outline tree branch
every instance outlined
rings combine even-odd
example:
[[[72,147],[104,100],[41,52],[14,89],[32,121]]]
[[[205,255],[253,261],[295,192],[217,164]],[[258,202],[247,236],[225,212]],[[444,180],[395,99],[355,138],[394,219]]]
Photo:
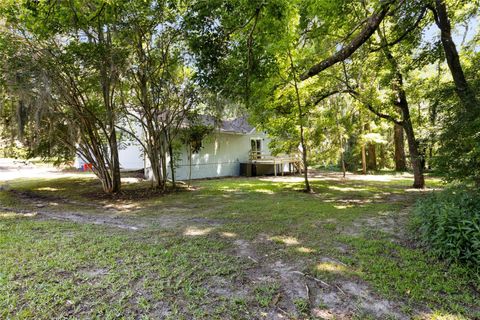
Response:
[[[403,127],[403,121],[400,121],[396,119],[390,115],[386,114],[384,114],[378,111],[368,102],[361,99],[360,94],[356,91],[352,89],[348,89],[348,93],[355,99],[363,104],[370,111],[379,117],[387,120],[399,125]]]
[[[425,15],[427,9],[426,5],[425,7],[423,7],[415,23],[409,28],[399,37],[393,41],[383,44],[379,47],[370,50],[371,52],[375,52],[379,51],[388,46],[393,46],[399,43],[405,39],[413,30],[415,30],[423,19]]]
[[[331,92],[322,93],[318,96],[315,97],[313,101],[308,104],[308,106],[315,106],[324,100],[334,95],[342,93],[350,93],[350,90],[348,89],[336,89],[338,90],[329,91]]]
[[[316,64],[310,68],[307,72],[303,73],[300,77],[301,80],[305,80],[316,75],[326,69],[338,63],[347,59],[369,39],[377,29],[389,11],[391,7],[397,0],[387,0],[382,5],[380,11],[373,14],[368,18],[364,27],[357,36],[352,39],[348,44],[331,56]]]

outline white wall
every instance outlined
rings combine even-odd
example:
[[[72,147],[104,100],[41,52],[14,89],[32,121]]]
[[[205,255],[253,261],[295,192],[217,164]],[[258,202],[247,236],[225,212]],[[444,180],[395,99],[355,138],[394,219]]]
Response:
[[[269,141],[265,134],[255,132],[251,134],[242,134],[216,133],[211,136],[206,138],[203,142],[203,147],[198,154],[192,154],[192,179],[206,178],[211,177],[236,176],[240,176],[240,163],[248,161],[251,147],[251,139],[262,139],[262,152],[269,153],[268,146]],[[187,149],[185,146],[182,151],[181,159],[178,163],[175,174],[177,180],[187,180],[189,177],[190,164]]]
[[[121,170],[140,170],[144,169],[144,151],[140,143],[135,139],[128,134],[118,131],[123,134],[119,140],[119,151],[118,149]],[[137,123],[135,119],[130,119],[130,123],[133,123],[133,125],[129,125],[125,122],[120,124],[124,126],[129,130],[135,133],[137,137],[143,139],[144,135],[141,124]]]
[[[144,154],[143,149],[137,142],[127,146],[123,146],[119,148],[119,154],[120,164],[121,170],[140,170],[144,169]]]
[[[254,132],[250,134],[242,134],[220,133],[216,132],[202,141],[203,146],[199,153],[192,155],[191,177],[194,179],[228,176],[240,176],[240,163],[249,161],[249,152],[251,148],[251,139],[262,139],[262,152],[269,154],[268,144],[270,140],[264,133],[260,133]],[[189,179],[190,163],[187,147],[182,147],[180,159],[177,164],[175,172],[176,180],[185,180]],[[146,169],[146,178],[152,179],[148,166]],[[171,178],[170,168],[168,170],[169,178]]]
[[[132,138],[125,133],[118,141],[118,149],[121,171],[125,170],[129,171],[132,170],[140,170],[144,169],[144,153],[143,149],[138,141]],[[74,166],[77,168],[81,168],[87,161],[77,152],[74,162]],[[140,125],[137,125],[133,128],[128,128],[135,132],[138,137],[143,137],[143,133]],[[125,123],[121,123],[121,125],[126,125]]]

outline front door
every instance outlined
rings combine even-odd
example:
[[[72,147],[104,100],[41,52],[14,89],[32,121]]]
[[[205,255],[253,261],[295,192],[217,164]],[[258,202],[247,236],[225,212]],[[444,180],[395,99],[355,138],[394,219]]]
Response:
[[[261,157],[261,139],[252,139],[251,142],[251,155],[252,159],[260,159]]]

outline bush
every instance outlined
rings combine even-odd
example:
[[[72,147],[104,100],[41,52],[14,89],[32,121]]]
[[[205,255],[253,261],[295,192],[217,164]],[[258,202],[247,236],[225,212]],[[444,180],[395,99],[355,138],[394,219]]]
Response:
[[[463,186],[456,186],[433,194],[417,202],[414,211],[413,225],[416,235],[422,243],[428,246],[436,256],[447,260],[450,262],[457,262],[465,264],[474,269],[475,273],[480,275],[480,192]]]

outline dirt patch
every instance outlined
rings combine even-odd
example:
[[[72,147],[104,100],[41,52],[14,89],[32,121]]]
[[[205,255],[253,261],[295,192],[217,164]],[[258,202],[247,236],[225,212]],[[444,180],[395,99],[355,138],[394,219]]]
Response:
[[[403,242],[407,237],[405,233],[407,232],[405,226],[412,208],[413,207],[409,206],[397,211],[387,211],[376,216],[361,218],[356,220],[351,224],[342,228],[341,232],[353,236],[358,236],[365,232],[372,231],[381,231],[390,235],[393,241],[397,241]]]
[[[206,286],[209,291],[218,296],[224,297],[228,297],[229,299],[248,298],[250,294],[248,289],[244,287],[236,285],[232,280],[227,279],[223,277],[216,276],[212,276],[206,282]]]
[[[130,224],[123,222],[120,218],[105,216],[101,217],[74,212],[55,212],[40,210],[35,211],[11,208],[4,207],[0,207],[0,210],[8,212],[13,212],[19,214],[38,217],[64,221],[69,221],[79,223],[90,224],[103,225],[122,229],[131,230],[137,230],[141,229],[146,226],[142,224]]]
[[[137,208],[133,207],[128,207],[119,199],[105,205],[89,202],[80,202],[52,195],[44,195],[29,191],[9,190],[10,194],[23,203],[27,203],[34,207],[33,209],[21,209],[1,207],[4,211],[8,211],[25,215],[35,215],[42,218],[54,219],[79,223],[94,224],[130,230],[136,230],[148,227],[165,228],[167,229],[188,226],[202,225],[215,226],[222,224],[222,222],[217,220],[209,219],[191,215],[196,205],[168,206],[162,206],[159,210],[158,215],[146,217],[138,216],[134,214],[125,214]],[[60,204],[74,205],[80,211],[63,211],[55,208]],[[87,209],[94,209],[93,212],[82,212],[80,208]],[[176,214],[168,214],[173,211]],[[153,192],[152,196],[157,193]]]
[[[114,211],[119,211],[114,208],[91,202],[82,202],[69,199],[53,195],[48,195],[40,194],[30,191],[21,191],[12,189],[8,191],[12,196],[25,202],[33,204],[35,207],[40,208],[51,206],[55,206],[60,204],[71,205],[105,210]]]
[[[314,309],[312,313],[318,316],[323,315],[324,318],[349,319],[355,315],[368,315],[372,316],[376,319],[409,319],[408,316],[399,311],[400,305],[396,303],[380,298],[373,294],[366,284],[342,280],[331,285],[337,290],[331,290],[328,288],[322,288],[320,293],[316,297],[316,305],[324,307]]]
[[[327,282],[301,271],[308,262],[299,260],[294,263],[278,259],[271,260],[269,256],[259,254],[255,248],[261,239],[251,242],[241,239],[235,239],[233,243],[235,255],[250,260],[250,266],[245,273],[244,287],[254,287],[259,284],[272,283],[279,283],[278,296],[273,299],[269,315],[272,319],[286,317],[301,317],[306,311],[299,308],[299,301],[308,304],[308,313],[312,316],[328,319],[350,319],[354,316],[365,315],[380,319],[390,318],[395,319],[408,319],[409,317],[401,312],[399,304],[379,297],[372,293],[367,284],[362,282],[347,281],[343,277]],[[339,261],[325,256],[321,261],[336,264],[345,265]],[[231,295],[236,293],[230,289],[224,294]]]
[[[90,279],[102,277],[108,274],[109,272],[109,270],[105,268],[88,268],[80,270],[79,269],[79,274],[88,278],[92,278]]]

